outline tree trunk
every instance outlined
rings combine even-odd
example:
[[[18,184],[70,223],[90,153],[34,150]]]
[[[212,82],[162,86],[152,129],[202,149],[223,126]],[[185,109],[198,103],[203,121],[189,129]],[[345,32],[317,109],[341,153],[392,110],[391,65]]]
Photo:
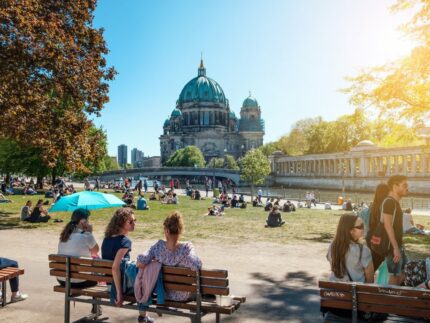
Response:
[[[37,189],[43,189],[43,176],[37,176],[37,180],[36,185]]]
[[[251,203],[253,200],[254,188],[254,184],[252,181],[251,183]]]
[[[55,166],[52,170],[52,183],[51,183],[53,187],[55,184],[57,174],[57,170]]]

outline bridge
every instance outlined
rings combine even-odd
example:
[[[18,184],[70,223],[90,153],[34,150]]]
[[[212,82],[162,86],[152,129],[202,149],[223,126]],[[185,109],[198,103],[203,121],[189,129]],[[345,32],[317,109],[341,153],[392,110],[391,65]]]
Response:
[[[204,176],[212,178],[214,177],[226,179],[229,179],[235,183],[238,184],[240,180],[240,174],[239,170],[235,170],[220,168],[205,168],[183,167],[160,167],[158,168],[150,167],[138,168],[103,172],[99,177],[102,182],[108,182],[120,178],[141,176],[144,177],[169,177],[186,176],[191,177],[200,176]]]

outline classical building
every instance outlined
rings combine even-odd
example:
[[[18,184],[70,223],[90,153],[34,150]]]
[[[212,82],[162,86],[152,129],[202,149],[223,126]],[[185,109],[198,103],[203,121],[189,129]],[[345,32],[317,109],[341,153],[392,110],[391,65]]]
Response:
[[[345,187],[350,190],[362,190],[373,191],[379,182],[387,180],[390,175],[399,174],[407,176],[411,184],[411,190],[415,193],[430,194],[430,188],[428,181],[430,174],[430,156],[426,146],[386,148],[378,147],[370,141],[366,140],[359,143],[349,151],[345,152],[296,156],[288,156],[280,152],[275,152],[270,156],[272,172],[272,177],[275,183],[289,187],[293,187],[329,189]]]
[[[206,71],[202,59],[198,71],[198,76],[189,81],[182,90],[177,101],[176,106],[169,118],[164,121],[163,133],[160,137],[161,161],[163,165],[175,151],[190,145],[195,145],[201,150],[207,161],[214,157],[221,157],[228,153],[238,159],[250,149],[259,147],[263,144],[264,128],[264,121],[261,117],[261,110],[256,99],[250,96],[244,100],[240,113],[240,120],[236,117],[235,113],[230,109],[229,102],[225,95],[223,90],[217,82],[206,76]]]

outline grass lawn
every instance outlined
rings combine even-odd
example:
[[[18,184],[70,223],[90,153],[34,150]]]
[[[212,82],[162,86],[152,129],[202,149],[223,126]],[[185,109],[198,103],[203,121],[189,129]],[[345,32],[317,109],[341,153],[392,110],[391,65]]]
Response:
[[[269,242],[282,244],[297,243],[301,241],[312,242],[328,242],[333,238],[340,215],[345,212],[333,210],[299,209],[295,212],[281,214],[286,224],[280,228],[264,228],[267,213],[261,208],[254,208],[248,204],[248,209],[226,209],[225,215],[221,217],[207,216],[207,209],[212,203],[211,199],[199,201],[193,201],[184,196],[179,196],[180,205],[166,205],[156,201],[148,201],[149,211],[135,211],[138,222],[135,230],[130,237],[153,240],[163,238],[162,225],[164,218],[174,210],[178,210],[184,215],[185,225],[185,232],[182,239],[194,241],[202,239],[227,244],[245,243],[249,241]],[[8,196],[14,203],[0,203],[0,230],[16,228],[46,230],[59,232],[65,223],[52,223],[54,222],[36,224],[21,222],[19,218],[21,208],[28,199],[33,200],[33,207],[42,195],[28,196],[16,195],[18,196]],[[404,239],[409,256],[413,259],[421,259],[430,256],[430,237],[424,236],[406,236]],[[91,220],[96,231],[103,231],[115,209],[103,209],[92,211]],[[430,217],[424,216],[414,216],[415,222],[430,227]],[[50,215],[63,219],[66,223],[70,218],[70,212],[58,212]]]

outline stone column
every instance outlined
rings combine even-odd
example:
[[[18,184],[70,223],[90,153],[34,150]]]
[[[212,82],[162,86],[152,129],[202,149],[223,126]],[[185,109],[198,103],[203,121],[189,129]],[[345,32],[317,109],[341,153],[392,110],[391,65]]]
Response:
[[[391,171],[391,156],[386,156],[387,167],[386,176],[390,176],[392,172]]]
[[[425,175],[427,172],[427,158],[425,154],[421,154],[420,156],[421,164],[420,171],[421,175]]]
[[[398,156],[396,154],[394,157],[394,174],[398,174],[399,170]]]
[[[403,158],[403,174],[406,175],[408,174],[408,155],[403,155],[402,158],[403,156],[402,160]]]
[[[350,161],[350,175],[351,177],[355,177],[356,173],[356,171],[355,158],[351,158]]]
[[[411,161],[412,165],[411,174],[412,176],[416,176],[416,155],[415,153],[411,155]]]

